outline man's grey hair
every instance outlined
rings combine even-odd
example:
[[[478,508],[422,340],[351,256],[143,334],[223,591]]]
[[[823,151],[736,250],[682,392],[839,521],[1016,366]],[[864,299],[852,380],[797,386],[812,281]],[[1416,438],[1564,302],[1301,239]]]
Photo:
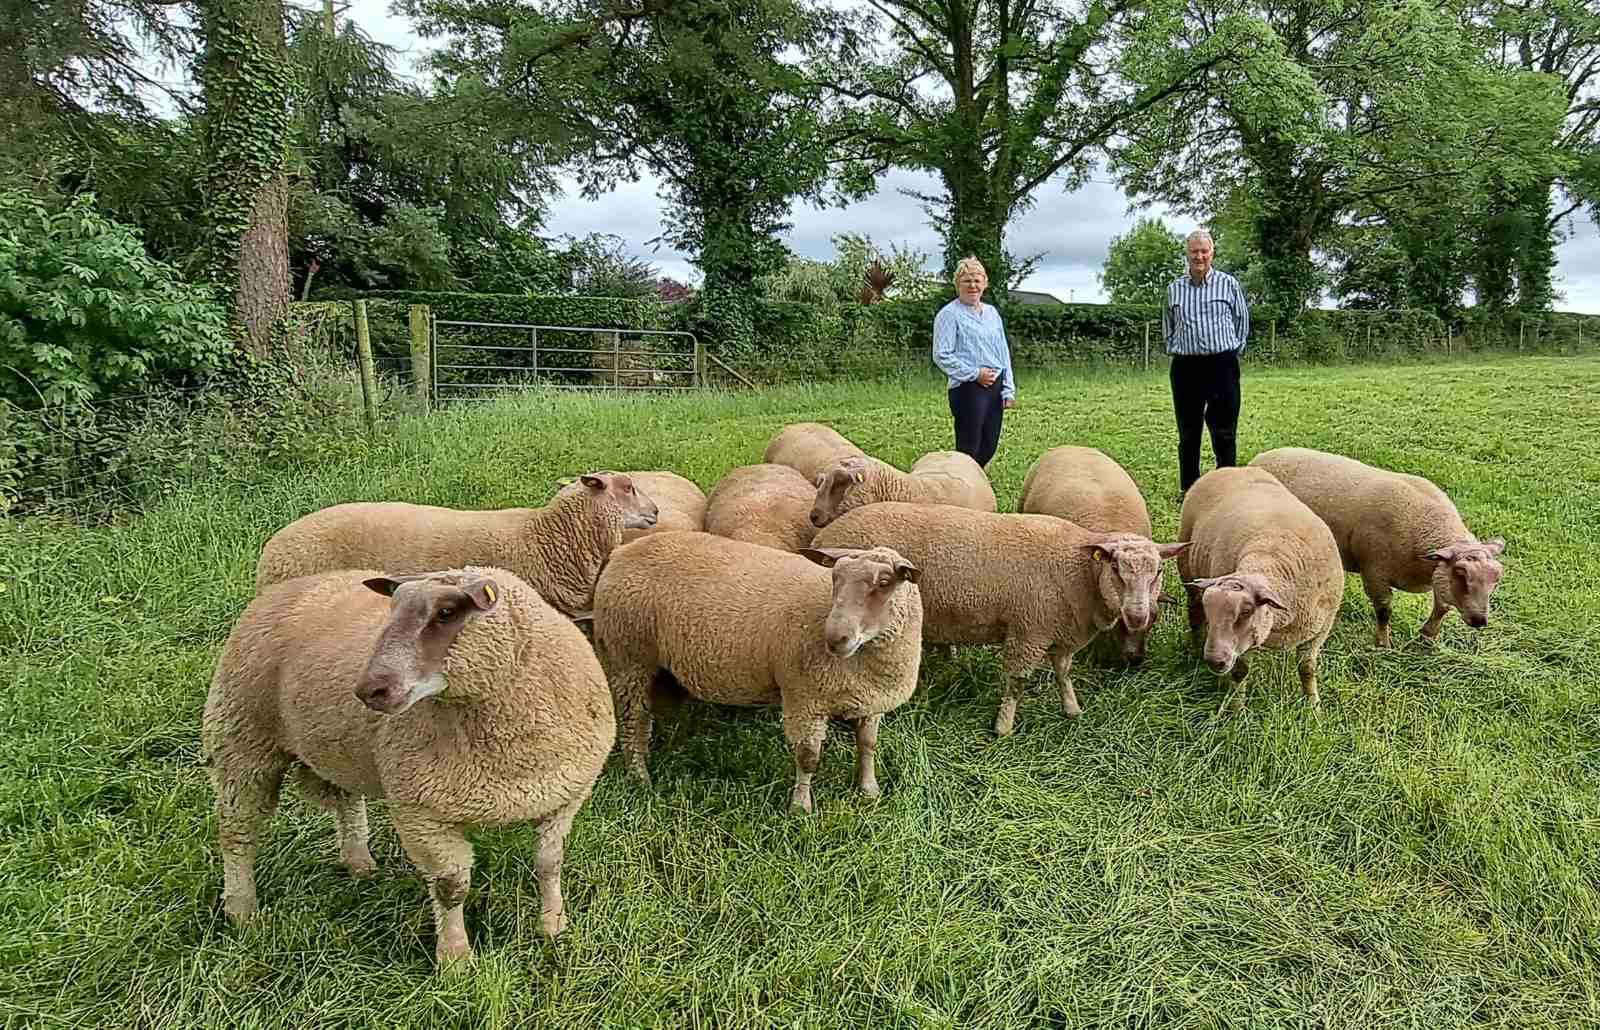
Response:
[[[1188,243],[1200,240],[1211,243],[1214,249],[1214,242],[1212,237],[1208,230],[1204,229],[1195,229],[1186,237],[1185,244],[1186,248]]]

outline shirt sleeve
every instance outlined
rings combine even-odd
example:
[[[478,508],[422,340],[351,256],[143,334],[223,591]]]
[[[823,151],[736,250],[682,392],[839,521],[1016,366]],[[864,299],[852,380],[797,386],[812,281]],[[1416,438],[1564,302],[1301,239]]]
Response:
[[[960,336],[954,313],[948,310],[941,310],[935,319],[932,357],[935,364],[957,383],[965,383],[977,378],[978,370],[970,355],[960,353]]]
[[[1248,305],[1242,286],[1235,280],[1233,287],[1236,298],[1235,330],[1240,344],[1238,349],[1241,354],[1244,350],[1248,339],[1250,324]]]
[[[1172,309],[1172,291],[1170,285],[1164,295],[1161,311],[1162,337],[1164,344],[1170,346],[1174,329],[1171,315]]]
[[[1004,358],[1002,400],[1014,400],[1016,393],[1016,386],[1009,345],[1005,333],[1004,326],[998,311],[995,314],[997,327],[1000,332],[1000,344]]]

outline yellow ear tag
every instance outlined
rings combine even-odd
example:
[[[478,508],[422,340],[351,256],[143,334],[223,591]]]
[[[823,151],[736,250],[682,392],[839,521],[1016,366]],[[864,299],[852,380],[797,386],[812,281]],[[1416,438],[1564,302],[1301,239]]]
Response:
[[[1091,552],[1092,561],[1101,562],[1106,559],[1106,552],[1100,548],[1096,548]]]
[[[484,591],[489,603],[492,605],[496,602],[496,593],[494,587],[490,584],[484,584]]]
[[[855,482],[860,483],[864,483],[864,476],[861,472],[854,473],[854,478]]]

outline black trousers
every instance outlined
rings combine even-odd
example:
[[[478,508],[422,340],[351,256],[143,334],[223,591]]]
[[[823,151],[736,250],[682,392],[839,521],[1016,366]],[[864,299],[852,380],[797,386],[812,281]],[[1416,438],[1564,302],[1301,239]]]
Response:
[[[954,420],[955,438],[955,449],[969,455],[981,466],[986,466],[995,453],[1001,433],[1003,416],[1002,377],[985,389],[975,380],[963,383],[949,390],[949,406]]]
[[[1181,490],[1185,492],[1200,476],[1199,464],[1202,423],[1208,428],[1218,468],[1237,465],[1236,430],[1240,407],[1240,369],[1237,350],[1216,354],[1172,357],[1170,369],[1170,379],[1178,431],[1178,449]]]

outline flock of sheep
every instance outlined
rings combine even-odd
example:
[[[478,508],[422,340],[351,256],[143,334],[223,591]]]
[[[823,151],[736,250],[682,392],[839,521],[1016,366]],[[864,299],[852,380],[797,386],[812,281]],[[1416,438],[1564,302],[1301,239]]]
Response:
[[[1390,643],[1390,590],[1433,591],[1434,607],[1420,634],[1431,641],[1451,607],[1480,628],[1501,573],[1502,539],[1477,540],[1444,493],[1428,481],[1312,450],[1285,447],[1201,477],[1184,498],[1179,543],[1156,543],[1141,493],[1118,463],[1091,447],[1054,447],[1032,466],[1014,513],[1000,513],[985,471],[960,452],[930,452],[906,472],[867,455],[828,426],[806,422],[781,429],[758,464],[730,470],[709,495],[673,472],[596,472],[577,477],[543,507],[474,512],[401,503],[347,503],[316,511],[277,531],[259,556],[256,595],[228,636],[205,705],[201,738],[217,804],[226,914],[242,923],[257,913],[252,861],[290,771],[307,799],[334,813],[342,862],[357,876],[373,872],[364,799],[385,798],[404,849],[429,883],[439,962],[471,956],[462,914],[473,862],[464,826],[536,821],[543,932],[555,936],[567,925],[560,884],[564,839],[620,735],[626,766],[645,783],[652,714],[677,695],[731,705],[778,705],[796,763],[791,809],[808,813],[828,719],[854,721],[860,790],[877,796],[874,756],[880,719],[915,692],[924,645],[1002,644],[1004,683],[994,732],[1011,734],[1027,677],[1050,656],[1067,718],[1082,712],[1071,680],[1073,657],[1102,632],[1114,633],[1128,662],[1140,661],[1156,619],[1164,562],[1175,558],[1187,594],[1189,623],[1212,670],[1233,680],[1231,708],[1242,709],[1249,651],[1261,646],[1296,649],[1305,700],[1317,705],[1317,655],[1332,630],[1348,571],[1360,574],[1377,613],[1377,644]]]

